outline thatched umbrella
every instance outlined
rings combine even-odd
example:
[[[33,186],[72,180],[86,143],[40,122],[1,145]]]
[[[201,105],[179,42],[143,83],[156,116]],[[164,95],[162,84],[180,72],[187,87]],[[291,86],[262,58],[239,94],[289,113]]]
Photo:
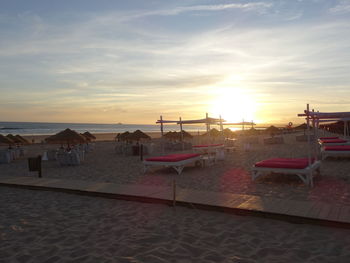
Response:
[[[189,138],[189,139],[194,137],[189,133],[184,130],[182,130],[182,137],[185,138]],[[181,138],[181,131],[179,134]]]
[[[30,144],[30,142],[26,139],[19,135],[15,135],[15,137],[22,141],[23,144]]]
[[[80,135],[84,137],[86,140],[86,142],[89,142],[93,139],[91,137],[83,133],[80,133]]]
[[[235,134],[234,133],[231,129],[227,128],[226,127],[223,131],[224,135],[226,138],[230,138],[234,137]]]
[[[207,136],[208,135],[212,137],[219,137],[221,135],[220,131],[216,130],[218,129],[213,128],[207,133],[203,134],[203,136]]]
[[[130,132],[127,131],[123,133],[118,133],[116,137],[119,141],[127,141],[129,136],[130,136]]]
[[[145,139],[151,139],[151,137],[140,130],[137,130],[132,133],[132,137],[138,139],[136,140]]]
[[[303,130],[304,132],[304,136],[305,134],[306,129],[307,131],[307,125],[308,124],[304,123],[298,126],[294,127],[294,130]],[[311,126],[310,127],[311,129]]]
[[[61,143],[61,144],[66,142],[68,145],[76,143],[82,143],[86,142],[86,140],[83,136],[76,132],[68,128],[67,129],[56,134],[47,138],[46,139],[47,142],[52,143]]]
[[[271,136],[272,137],[277,133],[280,131],[279,128],[276,127],[272,125],[273,126],[271,126],[267,128],[266,128],[265,132],[269,133]]]
[[[15,136],[11,134],[8,134],[6,137],[13,141],[14,143],[19,144],[23,143],[22,140],[21,140]]]
[[[3,145],[10,145],[15,143],[9,138],[0,134],[0,144]]]
[[[168,132],[162,136],[168,139],[178,139],[177,132],[174,132],[170,131]]]
[[[252,127],[253,128],[251,128],[247,130],[246,131],[247,134],[251,135],[255,135],[260,133],[260,131]]]
[[[95,136],[90,133],[91,132],[86,131],[86,132],[82,134],[87,138],[89,137],[91,140],[95,140],[97,138]]]

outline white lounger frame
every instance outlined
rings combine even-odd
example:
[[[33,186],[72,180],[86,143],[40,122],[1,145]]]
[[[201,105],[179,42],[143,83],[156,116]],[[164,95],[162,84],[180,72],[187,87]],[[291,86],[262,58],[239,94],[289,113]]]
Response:
[[[332,151],[326,150],[323,148],[322,147],[321,152],[322,160],[326,159],[328,157],[350,157],[350,151]]]
[[[328,146],[341,146],[350,145],[350,142],[338,143],[325,143],[319,142],[319,144],[321,147]]]
[[[194,163],[197,161],[201,160],[201,156],[198,156],[194,157],[176,162],[169,162],[151,161],[143,161],[144,169],[144,173],[146,173],[149,167],[153,166],[157,166],[170,167],[174,168],[179,175],[180,175],[183,169],[187,164]]]
[[[316,161],[311,165],[303,169],[297,169],[279,168],[259,167],[257,167],[253,166],[252,171],[252,179],[253,181],[260,176],[263,175],[270,173],[289,174],[294,174],[298,176],[304,183],[306,185],[313,187],[313,175],[314,171],[320,172],[320,167],[321,163],[320,161]]]

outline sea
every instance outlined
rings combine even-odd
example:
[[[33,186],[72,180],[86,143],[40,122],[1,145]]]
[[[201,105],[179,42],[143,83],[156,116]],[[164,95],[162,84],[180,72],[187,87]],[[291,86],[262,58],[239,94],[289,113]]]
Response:
[[[9,134],[20,135],[50,135],[55,134],[67,128],[74,130],[80,133],[87,131],[91,133],[121,133],[127,131],[132,132],[139,129],[144,132],[160,132],[160,125],[140,124],[102,124],[80,123],[58,123],[36,122],[0,122],[0,134],[5,135]],[[190,132],[201,132],[206,130],[205,125],[184,125],[183,129]],[[181,126],[177,125],[170,125],[166,124],[168,125],[164,125],[164,131],[179,131]]]

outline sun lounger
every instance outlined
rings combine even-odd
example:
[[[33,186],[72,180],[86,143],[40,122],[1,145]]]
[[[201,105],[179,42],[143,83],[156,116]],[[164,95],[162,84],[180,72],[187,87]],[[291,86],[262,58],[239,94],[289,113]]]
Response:
[[[346,145],[350,145],[350,142],[346,140],[342,139],[338,139],[340,138],[336,139],[319,139],[318,141],[321,146],[331,146]]]
[[[313,161],[310,166],[308,158],[274,158],[259,162],[254,165],[252,169],[252,179],[254,180],[260,176],[269,173],[290,174],[294,174],[298,176],[306,185],[313,186],[313,173],[316,169],[319,173],[320,161]]]
[[[146,173],[148,168],[151,166],[158,166],[171,167],[175,169],[178,174],[182,174],[181,173],[185,165],[193,163],[200,160],[201,156],[198,154],[170,154],[172,155],[168,155],[155,157],[148,158],[143,161],[144,167],[144,173]]]
[[[335,146],[326,146],[321,149],[321,153],[322,159],[326,159],[328,157],[350,157],[350,145],[337,145]]]

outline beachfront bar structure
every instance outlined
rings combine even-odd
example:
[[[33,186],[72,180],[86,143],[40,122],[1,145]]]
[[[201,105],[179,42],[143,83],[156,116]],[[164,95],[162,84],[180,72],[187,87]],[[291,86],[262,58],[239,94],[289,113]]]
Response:
[[[204,119],[188,120],[182,120],[181,116],[178,120],[164,120],[162,116],[161,115],[159,120],[157,120],[156,124],[160,124],[161,135],[163,136],[164,134],[164,124],[176,124],[180,125],[181,136],[181,140],[182,140],[183,132],[183,125],[186,124],[205,124],[208,133],[210,129],[210,125],[220,125],[220,131],[223,131],[223,122],[225,122],[226,121],[221,118],[221,116],[218,118],[213,118],[208,116],[208,113],[206,113],[206,117]]]

